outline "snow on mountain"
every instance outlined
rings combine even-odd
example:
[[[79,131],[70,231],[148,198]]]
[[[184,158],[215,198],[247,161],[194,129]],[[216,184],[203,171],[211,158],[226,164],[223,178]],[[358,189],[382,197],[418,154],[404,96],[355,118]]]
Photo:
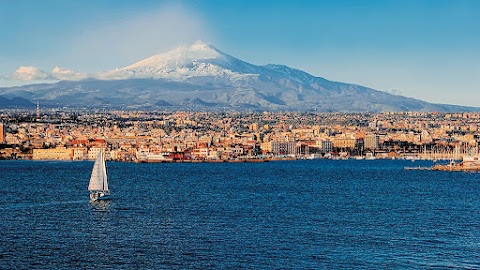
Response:
[[[199,84],[228,85],[234,87],[243,87],[261,89],[273,95],[279,95],[275,93],[278,89],[287,88],[300,90],[306,88],[320,92],[325,92],[326,90],[318,85],[323,84],[327,84],[330,82],[322,78],[315,77],[303,71],[280,65],[271,65],[259,66],[248,63],[232,56],[222,52],[213,46],[200,41],[198,41],[188,46],[182,46],[170,51],[152,56],[128,66],[99,74],[97,78],[108,80],[143,78],[164,79],[176,81],[184,81]]]
[[[255,66],[240,60],[224,53],[212,46],[200,41],[198,41],[188,46],[182,46],[168,52],[155,55],[128,66],[114,70],[108,71],[100,74],[99,77],[104,79],[129,78],[162,78],[180,81],[189,78],[207,76],[214,76],[229,77],[233,79],[239,79],[250,76],[256,76],[257,71]]]
[[[226,58],[226,55],[222,53],[212,46],[202,42],[198,41],[190,46],[182,46],[168,52],[155,55],[140,61],[122,69],[125,70],[130,70],[150,68],[149,72],[156,73],[160,71],[159,68],[170,67],[184,66],[189,65],[193,62],[200,60],[204,60],[222,58]]]

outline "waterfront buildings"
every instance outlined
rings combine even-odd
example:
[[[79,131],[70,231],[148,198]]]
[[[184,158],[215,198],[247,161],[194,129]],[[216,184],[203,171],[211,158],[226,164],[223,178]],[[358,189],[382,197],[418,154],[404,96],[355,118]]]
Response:
[[[221,161],[288,158],[351,157],[428,159],[454,158],[459,159],[465,155],[478,152],[480,114],[400,113],[364,114],[320,113],[287,113],[193,112],[91,111],[58,111],[44,112],[11,110],[0,113],[3,145],[0,141],[0,158],[9,158],[73,160],[83,160],[94,159],[101,148],[106,148],[109,159],[124,161],[164,162],[171,161]]]
[[[32,158],[34,160],[72,160],[73,158],[73,151],[72,149],[68,149],[64,147],[55,147],[57,148],[43,149],[33,149]]]

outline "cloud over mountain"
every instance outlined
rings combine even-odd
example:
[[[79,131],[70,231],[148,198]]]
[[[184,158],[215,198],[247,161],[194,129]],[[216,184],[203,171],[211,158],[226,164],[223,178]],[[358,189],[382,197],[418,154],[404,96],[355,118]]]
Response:
[[[32,66],[21,66],[9,77],[13,80],[26,81],[45,80],[50,78],[50,75],[46,72],[41,70],[36,67]]]
[[[13,73],[9,76],[2,77],[5,80],[10,80],[14,81],[25,82],[23,84],[30,82],[44,81],[48,81],[53,82],[64,80],[81,80],[86,79],[90,76],[88,74],[76,72],[72,70],[68,69],[63,69],[59,67],[55,67],[49,72],[45,71],[33,66],[21,66]]]
[[[88,74],[76,72],[72,70],[68,69],[63,69],[59,67],[54,67],[50,74],[51,78],[58,80],[82,80],[88,78],[89,76]]]
[[[92,22],[90,27],[85,28],[80,35],[76,36],[68,46],[70,47],[65,56],[69,62],[74,62],[79,69],[84,66],[91,66],[92,61],[98,62],[96,72],[109,69],[113,66],[119,66],[125,63],[136,61],[145,56],[145,52],[160,52],[198,39],[215,40],[206,19],[201,16],[197,11],[181,3],[184,1],[169,1],[163,4],[159,2],[158,6],[154,9],[135,12],[129,15],[99,22]]]

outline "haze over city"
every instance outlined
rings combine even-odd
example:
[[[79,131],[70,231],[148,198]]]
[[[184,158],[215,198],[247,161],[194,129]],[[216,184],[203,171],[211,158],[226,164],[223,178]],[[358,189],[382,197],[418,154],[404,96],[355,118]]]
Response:
[[[480,38],[476,34],[480,27],[480,21],[477,16],[480,5],[477,1],[264,1],[122,1],[81,2],[73,1],[3,1],[0,13],[0,35],[4,41],[0,45],[0,87],[38,82],[36,75],[58,68],[85,73],[94,73],[125,66],[155,54],[186,44],[201,40],[258,66],[271,63],[287,65],[331,80],[357,84],[431,102],[475,106],[480,106],[480,96],[474,94],[478,89],[475,78],[480,70],[480,57],[476,51]]]

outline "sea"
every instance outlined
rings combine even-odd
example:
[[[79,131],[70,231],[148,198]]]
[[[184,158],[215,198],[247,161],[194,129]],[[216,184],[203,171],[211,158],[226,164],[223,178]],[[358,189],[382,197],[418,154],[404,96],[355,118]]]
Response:
[[[87,188],[93,162],[23,161],[0,161],[0,269],[480,269],[480,173],[471,173],[404,170],[404,167],[431,166],[429,161],[375,160],[300,160],[257,163],[133,163],[107,162],[110,189],[114,199],[101,203],[89,203]]]

